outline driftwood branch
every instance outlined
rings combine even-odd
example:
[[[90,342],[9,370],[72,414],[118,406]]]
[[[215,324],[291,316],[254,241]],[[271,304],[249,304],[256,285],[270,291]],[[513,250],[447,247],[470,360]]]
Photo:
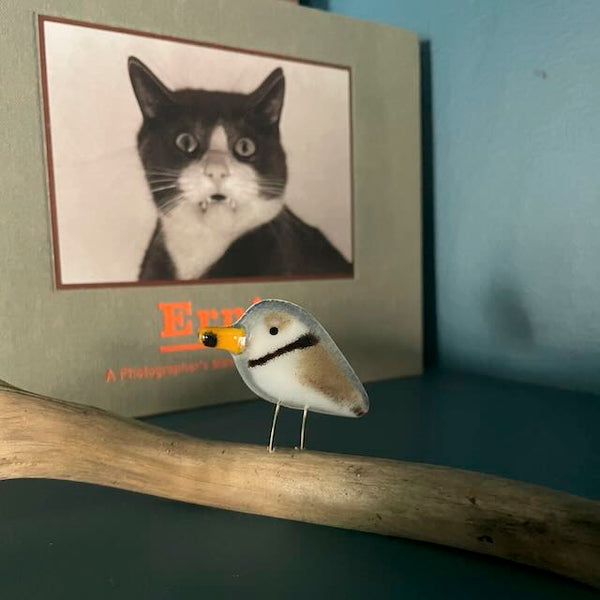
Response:
[[[100,410],[41,397],[3,384],[0,388],[0,479],[23,478],[50,478],[98,484],[213,507],[432,542],[501,557],[555,572],[600,588],[600,502],[536,486],[470,471],[377,458],[280,449],[269,455],[266,448],[245,444],[201,440],[119,417]]]

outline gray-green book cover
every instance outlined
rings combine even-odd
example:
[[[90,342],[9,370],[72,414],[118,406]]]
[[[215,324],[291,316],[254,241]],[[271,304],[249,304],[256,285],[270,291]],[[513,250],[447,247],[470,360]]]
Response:
[[[0,378],[30,390],[131,415],[143,415],[250,397],[227,354],[207,353],[196,341],[199,327],[232,324],[256,299],[283,298],[305,307],[327,328],[363,381],[419,374],[422,367],[420,144],[418,41],[413,33],[327,14],[274,0],[186,0],[171,6],[155,0],[88,4],[67,0],[10,0],[2,5],[0,60],[3,88],[0,113],[4,142],[0,149],[3,188],[0,245]]]

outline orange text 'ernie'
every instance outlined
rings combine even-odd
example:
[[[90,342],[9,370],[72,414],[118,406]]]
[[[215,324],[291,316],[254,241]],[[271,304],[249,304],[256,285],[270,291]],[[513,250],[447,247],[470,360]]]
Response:
[[[241,307],[225,308],[204,308],[193,311],[192,305],[190,301],[159,303],[158,307],[162,317],[162,328],[160,332],[161,338],[189,337],[193,336],[192,341],[175,344],[160,345],[159,351],[163,353],[189,351],[203,349],[204,347],[196,341],[196,337],[198,329],[213,326],[230,326],[241,317],[245,310]],[[252,305],[261,299],[257,297],[252,299]]]

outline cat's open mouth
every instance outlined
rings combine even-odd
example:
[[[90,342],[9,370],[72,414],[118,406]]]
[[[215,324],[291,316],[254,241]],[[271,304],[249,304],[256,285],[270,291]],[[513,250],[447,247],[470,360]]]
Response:
[[[202,211],[206,212],[210,206],[214,206],[221,205],[226,206],[233,211],[235,211],[237,207],[236,203],[234,199],[221,193],[215,193],[204,199],[200,201],[199,205]]]

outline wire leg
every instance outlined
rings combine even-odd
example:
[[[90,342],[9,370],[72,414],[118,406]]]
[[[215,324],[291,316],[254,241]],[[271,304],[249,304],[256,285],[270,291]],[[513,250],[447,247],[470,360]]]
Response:
[[[274,414],[271,431],[268,449],[269,453],[272,453],[274,450],[273,445],[276,423],[280,407],[280,403],[277,403],[275,407]]]
[[[307,416],[308,412],[308,408],[306,407],[305,406],[303,413],[302,425],[301,429],[300,448],[302,451],[305,447],[305,429]]]

